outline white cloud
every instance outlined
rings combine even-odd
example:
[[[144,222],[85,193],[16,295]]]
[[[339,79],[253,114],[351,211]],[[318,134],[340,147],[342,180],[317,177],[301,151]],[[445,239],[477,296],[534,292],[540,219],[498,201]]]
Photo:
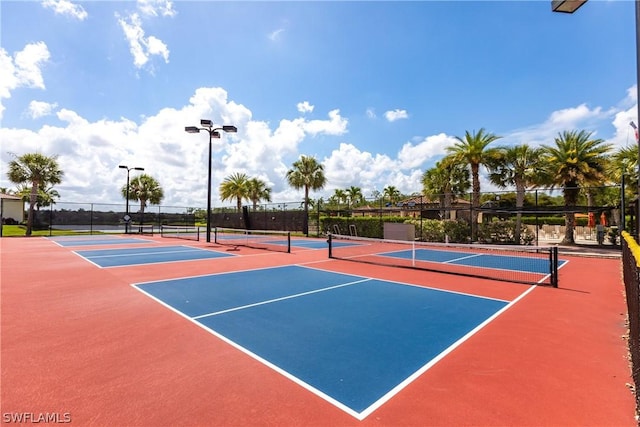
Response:
[[[346,133],[346,131],[348,120],[341,117],[339,109],[336,109],[329,112],[328,115],[330,119],[329,121],[323,120],[312,120],[304,123],[304,130],[313,135],[320,133],[325,133],[331,135],[340,135]]]
[[[4,107],[1,102],[4,98],[10,98],[13,90],[23,87],[41,89],[45,89],[44,79],[42,75],[42,66],[49,61],[50,55],[47,46],[43,41],[26,45],[23,50],[16,52],[13,58],[2,48],[0,48],[0,118],[2,118]]]
[[[592,110],[588,108],[586,104],[582,104],[578,106],[555,111],[551,114],[548,120],[548,124],[565,128],[570,129],[574,127],[579,123],[588,119],[601,115],[602,110],[599,106]]]
[[[269,33],[267,37],[272,41],[276,41],[280,39],[285,31],[285,29],[284,28],[280,28],[276,30],[275,30],[270,33]]]
[[[159,55],[163,57],[165,63],[169,63],[169,51],[166,45],[159,39],[153,36],[149,36],[146,40],[146,43],[149,55]]]
[[[405,143],[398,154],[398,159],[402,168],[407,169],[421,167],[429,160],[435,157],[444,155],[446,152],[445,147],[455,144],[456,139],[441,132],[440,134],[427,137],[422,141],[415,145],[409,142]]]
[[[81,21],[87,18],[88,14],[82,6],[78,4],[75,4],[68,0],[42,0],[42,6],[52,9],[56,14],[65,15]]]
[[[51,103],[40,101],[34,101],[36,100],[30,102],[27,113],[30,118],[35,119],[46,116],[50,115],[55,108],[57,107],[57,103]]]
[[[137,5],[139,10],[145,15],[157,17],[158,16],[172,17],[176,15],[177,12],[173,9],[173,3],[168,0],[137,0]]]
[[[526,143],[531,146],[546,145],[552,144],[558,133],[568,130],[584,129],[588,131],[592,129],[595,129],[605,121],[612,120],[618,110],[614,109],[604,110],[601,107],[589,108],[585,103],[577,106],[554,111],[549,115],[548,119],[541,123],[533,125],[527,128],[514,130],[505,135],[503,140],[497,142],[511,144],[519,144]]]
[[[634,85],[628,89],[627,92],[627,96],[625,100],[625,102],[633,103],[637,103],[638,99],[637,98],[637,85]]]
[[[397,120],[403,119],[407,119],[408,115],[406,110],[395,109],[395,110],[386,111],[384,114],[385,118],[390,122],[393,122]]]
[[[328,181],[325,189],[313,193],[312,197],[329,197],[336,188],[360,187],[366,196],[391,184],[405,194],[421,192],[421,174],[445,154],[445,148],[454,143],[455,138],[441,133],[403,143],[395,156],[363,150],[347,140],[349,122],[337,109],[329,112],[323,120],[308,120],[303,117],[284,118],[274,123],[253,120],[251,109],[228,98],[224,88],[198,88],[183,106],[172,108],[164,108],[138,122],[126,118],[92,121],[67,108],[60,108],[55,113],[58,122],[30,130],[0,128],[0,139],[3,143],[0,159],[4,165],[10,160],[9,151],[19,154],[36,151],[57,156],[65,175],[62,185],[56,186],[62,197],[61,202],[87,202],[124,205],[119,191],[127,177],[117,165],[139,166],[157,179],[166,191],[162,206],[206,207],[206,192],[209,138],[205,132],[195,135],[184,132],[184,126],[198,125],[201,118],[210,119],[217,125],[232,124],[238,127],[238,134],[223,133],[221,138],[213,140],[213,206],[229,206],[233,203],[219,201],[217,189],[224,178],[235,172],[242,172],[264,179],[272,188],[274,202],[289,202],[302,200],[302,191],[290,188],[285,180],[286,172],[301,153],[301,144],[317,135],[334,136],[342,139],[327,156],[318,159],[324,166]],[[511,141],[515,143],[531,142],[552,143],[561,123],[574,123],[580,128],[592,120],[609,120],[617,132],[610,142],[622,145],[629,140],[629,120],[636,120],[634,106],[613,113],[596,108],[575,107],[552,113],[546,121],[528,128],[506,133],[496,144]],[[32,103],[31,109],[36,115],[47,110],[47,103]],[[5,176],[0,176],[0,186],[12,188]],[[490,189],[484,176],[482,186],[483,191]],[[52,112],[56,104],[49,104]]]
[[[613,136],[605,142],[612,144],[616,148],[624,147],[630,145],[636,144],[634,129],[629,125],[632,120],[636,126],[638,125],[637,114],[637,106],[634,105],[630,108],[616,113],[612,120],[612,124],[615,130]]]
[[[268,122],[252,120],[252,113],[248,108],[229,99],[225,90],[220,88],[199,88],[181,108],[164,108],[139,123],[128,119],[91,121],[71,109],[61,108],[56,113],[57,122],[32,131],[25,131],[0,128],[0,140],[4,141],[0,159],[5,164],[9,161],[8,152],[23,153],[37,151],[47,155],[59,155],[58,160],[65,174],[64,180],[57,188],[63,198],[59,202],[77,202],[81,201],[122,204],[123,200],[119,193],[126,177],[117,166],[121,164],[145,168],[145,172],[157,178],[165,191],[164,206],[205,207],[209,140],[207,133],[189,134],[184,131],[185,126],[198,125],[202,118],[210,119],[217,125],[230,124],[237,125],[238,133],[223,133],[220,139],[213,139],[212,173],[214,206],[229,206],[228,202],[219,201],[217,189],[224,178],[235,172],[243,172],[260,177],[272,185],[275,201],[300,200],[300,193],[287,185],[284,178],[286,172],[299,156],[299,146],[305,139],[317,134],[334,134],[346,131],[347,120],[339,116],[338,110],[330,112],[325,120],[308,121],[302,118],[284,119],[272,127]],[[6,180],[6,176],[0,176],[0,186],[13,187]]]
[[[130,51],[134,59],[134,64],[136,68],[141,68],[145,66],[153,55],[159,55],[164,59],[165,63],[169,63],[169,49],[161,40],[153,36],[145,37],[145,33],[142,27],[142,23],[138,14],[134,13],[128,17],[128,21],[126,18],[121,18],[117,15],[119,23],[129,44]]]
[[[352,144],[342,143],[339,148],[333,151],[329,157],[323,161],[326,176],[328,181],[328,185],[323,194],[328,197],[332,194],[335,189],[344,189],[354,185],[360,187],[366,198],[375,190],[381,191],[385,186],[392,185],[398,188],[402,193],[409,194],[421,191],[421,181],[422,171],[418,169],[402,169],[401,162],[382,154],[373,154],[359,149]]]
[[[367,117],[371,119],[375,119],[377,117],[374,108],[367,108],[366,113]]]
[[[300,113],[302,113],[313,112],[314,108],[314,106],[309,104],[308,100],[297,104],[297,108]]]

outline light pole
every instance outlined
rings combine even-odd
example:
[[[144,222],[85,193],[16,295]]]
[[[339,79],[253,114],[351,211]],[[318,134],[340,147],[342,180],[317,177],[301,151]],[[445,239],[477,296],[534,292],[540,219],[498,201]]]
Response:
[[[187,133],[198,133],[202,130],[208,132],[209,136],[208,175],[207,200],[206,227],[206,241],[208,244],[211,240],[211,229],[210,224],[211,218],[211,184],[212,162],[212,138],[220,138],[220,130],[231,133],[237,133],[237,128],[232,125],[225,125],[221,127],[214,127],[211,120],[205,119],[200,120],[201,127],[193,126],[188,126],[184,128]]]
[[[635,21],[636,43],[636,85],[637,89],[636,93],[637,97],[637,115],[640,120],[640,0],[635,0]],[[588,0],[552,0],[552,11],[556,12],[573,13]],[[638,183],[636,197],[636,212],[637,216],[636,221],[636,239],[640,241],[640,143],[636,137],[636,141],[638,148],[638,164],[637,168],[638,172]]]
[[[133,170],[144,171],[144,168],[140,167],[133,167],[129,168],[128,166],[124,165],[119,165],[119,168],[128,170],[127,171],[126,194],[126,211],[124,221],[125,219],[125,234],[128,234],[129,230],[129,224],[130,220],[129,211],[129,199],[130,171]]]

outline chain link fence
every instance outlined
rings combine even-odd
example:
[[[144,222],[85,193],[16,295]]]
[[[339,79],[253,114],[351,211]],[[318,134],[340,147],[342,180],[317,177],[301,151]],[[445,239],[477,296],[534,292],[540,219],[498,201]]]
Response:
[[[632,375],[635,385],[636,411],[640,410],[640,395],[637,390],[638,385],[640,385],[640,247],[634,239],[627,233],[623,231],[622,248],[623,277],[625,288],[626,298],[628,313],[628,343],[631,362]]]

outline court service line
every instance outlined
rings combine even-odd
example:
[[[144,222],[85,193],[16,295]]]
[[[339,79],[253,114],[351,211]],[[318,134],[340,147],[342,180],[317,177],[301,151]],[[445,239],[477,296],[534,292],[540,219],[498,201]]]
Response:
[[[187,248],[187,249],[178,250],[161,252],[137,252],[121,254],[92,255],[88,256],[84,258],[92,258],[90,259],[99,258],[108,258],[125,257],[139,256],[156,255],[177,253],[196,252],[195,250]],[[118,251],[118,249],[111,249],[114,251]],[[130,249],[129,247],[125,249]]]
[[[197,320],[202,318],[215,316],[218,315],[258,306],[295,298],[308,295],[340,288],[374,280],[370,278],[366,278],[364,279],[320,289],[305,292],[268,300],[224,310],[219,311],[196,316],[191,319]]]
[[[477,257],[485,255],[483,254],[478,253],[477,254],[473,254],[466,256],[457,258],[450,260],[442,262],[444,263],[451,263],[456,262],[467,259]]]

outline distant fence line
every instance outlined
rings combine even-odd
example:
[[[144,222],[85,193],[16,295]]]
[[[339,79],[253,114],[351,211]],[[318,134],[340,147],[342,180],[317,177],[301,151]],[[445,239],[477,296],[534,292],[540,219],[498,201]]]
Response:
[[[126,204],[60,202],[35,212],[34,227],[38,229],[64,229],[82,232],[124,232],[126,227]],[[271,230],[304,231],[307,222],[300,202],[258,205],[255,210],[251,207],[245,207],[239,213],[236,207],[212,208],[211,221],[212,227],[249,228]],[[158,226],[163,225],[192,225],[206,222],[206,210],[201,208],[157,205],[149,206],[142,215],[138,208],[130,205],[129,214],[133,226],[143,224]]]
[[[236,206],[212,207],[211,226],[289,231],[317,235],[332,227],[335,219],[351,221],[346,227],[355,226],[359,217],[378,218],[380,224],[389,218],[421,221],[426,220],[450,220],[463,221],[470,225],[469,238],[477,239],[478,226],[470,218],[478,217],[478,224],[499,221],[513,221],[519,213],[524,224],[534,225],[542,231],[547,225],[563,225],[566,213],[576,213],[576,226],[594,226],[588,224],[588,213],[599,223],[604,215],[607,226],[615,226],[618,230],[626,229],[636,234],[633,204],[626,204],[626,215],[622,215],[620,199],[617,206],[591,206],[579,205],[574,207],[539,205],[537,190],[524,207],[516,210],[512,201],[496,192],[484,193],[486,201],[478,208],[472,207],[467,197],[451,200],[450,206],[443,207],[440,200],[418,195],[405,198],[401,201],[391,201],[380,198],[359,200],[356,205],[349,202],[333,203],[316,199],[309,207],[308,218],[304,213],[303,201],[274,203],[250,204],[239,210]],[[57,202],[52,205],[37,211],[34,220],[34,227],[41,229],[69,229],[81,231],[125,231],[125,203],[108,204],[103,203]],[[128,207],[132,225],[145,224],[159,226],[164,224],[173,225],[185,225],[204,224],[206,220],[206,210],[200,207],[153,205],[145,209],[144,216],[139,211],[139,203],[131,202]],[[625,223],[625,216],[630,217]]]

